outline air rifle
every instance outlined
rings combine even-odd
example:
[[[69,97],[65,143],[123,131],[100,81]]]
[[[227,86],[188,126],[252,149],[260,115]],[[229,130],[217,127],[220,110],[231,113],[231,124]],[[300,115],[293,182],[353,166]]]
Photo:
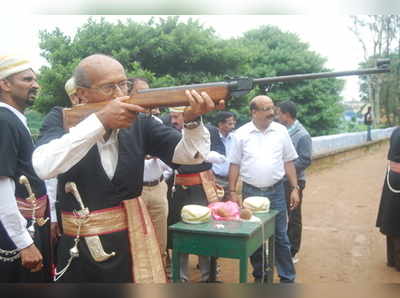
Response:
[[[170,87],[143,89],[139,91],[124,102],[138,105],[149,109],[153,108],[183,106],[188,106],[189,104],[184,91],[194,89],[199,92],[207,92],[210,97],[216,102],[222,99],[227,100],[232,96],[236,97],[241,96],[246,94],[257,85],[265,86],[280,82],[292,82],[302,80],[358,75],[365,75],[389,72],[389,59],[381,59],[377,60],[376,67],[358,70],[301,74],[260,78],[253,79],[253,78],[244,77],[229,79],[225,81],[201,84],[185,85]],[[96,112],[109,103],[107,101],[76,105],[71,108],[64,108],[63,115],[64,129],[67,130],[77,124],[91,114]]]

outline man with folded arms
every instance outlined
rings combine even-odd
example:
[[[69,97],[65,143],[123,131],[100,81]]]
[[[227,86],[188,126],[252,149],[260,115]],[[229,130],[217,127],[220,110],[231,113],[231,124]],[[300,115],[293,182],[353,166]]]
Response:
[[[103,54],[95,54],[83,59],[75,69],[74,76],[80,104],[109,101],[105,106],[66,131],[63,126],[63,114],[55,111],[47,116],[44,122],[39,144],[32,157],[34,169],[41,178],[46,179],[58,176],[58,193],[62,218],[63,233],[58,244],[58,278],[64,282],[115,282],[160,283],[167,282],[159,248],[151,221],[145,205],[139,197],[142,190],[144,162],[146,155],[158,157],[169,165],[202,163],[209,150],[209,134],[200,121],[195,121],[199,116],[215,109],[215,104],[207,94],[188,89],[185,93],[192,109],[184,113],[184,121],[192,123],[191,129],[185,127],[183,137],[176,131],[163,125],[152,117],[146,117],[138,113],[146,110],[138,105],[125,103],[129,85],[123,66],[116,60]]]
[[[295,281],[295,271],[290,252],[290,245],[287,233],[287,213],[283,179],[286,174],[292,187],[290,198],[290,208],[296,208],[299,202],[297,179],[293,161],[298,157],[286,128],[280,124],[273,122],[274,114],[274,104],[268,96],[257,96],[250,101],[251,121],[239,128],[234,134],[234,141],[230,152],[229,187],[231,200],[239,202],[235,191],[239,175],[241,176],[243,183],[243,198],[254,196],[268,197],[271,203],[270,208],[280,211],[276,217],[275,247],[277,271],[281,282],[291,283]],[[265,252],[261,247],[250,257],[253,268],[253,275],[256,281],[263,282],[266,278]]]

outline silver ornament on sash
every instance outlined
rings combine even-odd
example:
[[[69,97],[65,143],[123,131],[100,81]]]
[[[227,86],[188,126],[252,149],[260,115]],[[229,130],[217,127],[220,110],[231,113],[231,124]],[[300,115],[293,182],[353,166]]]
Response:
[[[78,232],[80,231],[80,227],[89,219],[90,213],[89,209],[84,206],[83,202],[76,185],[74,182],[67,182],[65,186],[65,192],[72,194],[79,204],[81,209],[77,211],[75,209],[74,213],[77,217]],[[85,236],[84,239],[87,245],[91,255],[96,262],[102,262],[116,255],[116,252],[107,253],[105,252],[101,242],[99,236]],[[77,242],[70,253],[79,254],[77,247]],[[77,236],[79,237],[79,233]]]

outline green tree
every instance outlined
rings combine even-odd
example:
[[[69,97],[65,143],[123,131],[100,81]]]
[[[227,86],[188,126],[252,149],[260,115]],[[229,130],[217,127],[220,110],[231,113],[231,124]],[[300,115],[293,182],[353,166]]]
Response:
[[[247,48],[247,59],[245,69],[245,75],[253,77],[268,77],[315,72],[330,71],[324,67],[325,59],[309,49],[309,45],[301,41],[296,34],[285,32],[274,26],[263,26],[258,29],[247,31],[242,38],[231,42]],[[332,133],[338,127],[343,109],[339,103],[341,99],[340,94],[343,87],[343,81],[335,78],[327,79],[281,83],[270,86],[269,96],[277,103],[284,100],[291,100],[298,104],[298,117],[314,136]],[[242,103],[233,101],[232,105],[241,115],[249,115],[248,101],[262,91],[265,87],[253,89],[246,97],[242,99]]]
[[[239,76],[260,77],[327,71],[324,67],[325,59],[310,50],[308,44],[301,42],[297,35],[284,32],[273,26],[265,26],[249,31],[239,38],[224,40],[216,36],[213,28],[204,28],[198,21],[190,19],[185,23],[179,21],[179,17],[169,17],[165,19],[152,19],[146,23],[137,23],[133,19],[115,24],[108,22],[103,18],[99,21],[90,19],[79,29],[73,38],[67,36],[58,29],[51,32],[40,32],[42,54],[50,64],[41,69],[40,82],[42,89],[42,94],[35,104],[35,108],[39,111],[45,113],[54,105],[68,106],[69,102],[63,87],[79,60],[94,53],[101,53],[113,56],[123,64],[127,71],[128,76],[139,76],[148,78],[152,87],[159,87],[220,81],[227,77],[235,77]],[[313,135],[327,134],[337,128],[340,120],[341,108],[339,104],[342,81],[335,79],[276,84],[269,93],[275,102],[290,99],[299,104],[299,116]],[[264,87],[256,87],[246,96],[229,100],[226,107],[239,115],[239,124],[248,121],[249,117],[248,103],[251,98],[261,93]],[[212,122],[215,113],[205,117]]]
[[[39,132],[41,125],[43,117],[43,115],[34,110],[30,109],[27,109],[26,113],[25,111],[25,115],[27,118],[28,127],[29,127],[33,138],[36,139],[36,138],[39,134]]]
[[[236,49],[229,48],[222,39],[218,38],[212,28],[204,28],[196,21],[190,19],[185,23],[180,22],[178,17],[168,17],[157,22],[153,19],[143,25],[130,20],[125,23],[114,24],[107,22],[104,18],[97,22],[91,19],[79,29],[72,40],[57,29],[52,32],[45,31],[40,33],[42,55],[46,58],[50,65],[41,69],[40,83],[42,87],[42,95],[36,103],[35,108],[42,112],[46,112],[54,105],[68,105],[68,99],[63,89],[64,83],[71,75],[79,60],[94,53],[100,53],[113,56],[123,64],[129,76],[144,76],[149,79],[152,87],[157,87],[214,81],[222,79],[225,74],[238,73],[241,65],[243,53]]]
[[[362,100],[371,105],[374,117],[373,118],[375,125],[379,124],[392,126],[398,124],[399,120],[398,116],[399,112],[400,80],[400,73],[399,69],[400,65],[400,15],[369,15],[365,16],[351,16],[352,25],[349,29],[353,32],[363,48],[364,54],[364,61],[360,64],[364,67],[373,67],[380,58],[391,58],[391,72],[383,75],[378,75],[362,77],[362,83],[360,87],[360,92]]]

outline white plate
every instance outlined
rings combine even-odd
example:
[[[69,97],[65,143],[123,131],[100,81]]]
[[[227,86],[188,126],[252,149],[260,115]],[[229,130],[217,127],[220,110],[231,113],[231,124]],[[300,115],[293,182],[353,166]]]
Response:
[[[266,213],[270,212],[268,211],[270,210],[262,210],[260,211],[252,211],[253,214]]]
[[[247,222],[261,222],[261,219],[253,215],[252,216],[250,219],[247,220],[243,219],[240,220]]]
[[[203,221],[185,221],[183,218],[182,221],[188,224],[200,224],[209,222],[209,220]]]

